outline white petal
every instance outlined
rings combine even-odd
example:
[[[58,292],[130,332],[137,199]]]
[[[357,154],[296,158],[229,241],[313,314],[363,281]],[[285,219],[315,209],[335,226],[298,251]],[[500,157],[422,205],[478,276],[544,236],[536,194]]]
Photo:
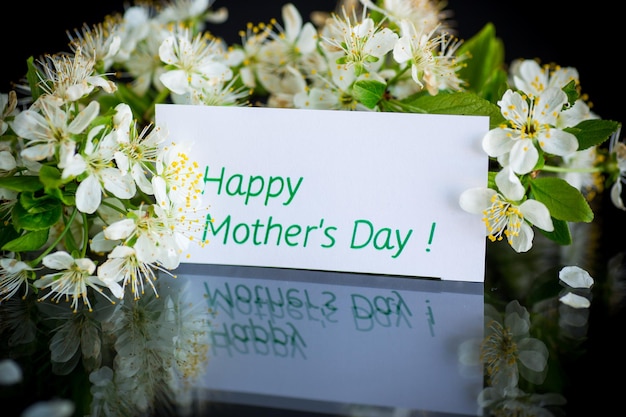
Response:
[[[519,139],[514,144],[510,152],[510,165],[515,172],[519,174],[527,174],[534,168],[538,161],[539,157],[538,151],[532,141],[528,139]]]
[[[510,152],[515,142],[513,139],[516,132],[511,129],[496,128],[487,132],[482,141],[482,148],[489,156],[496,157],[503,155]]]
[[[1,152],[0,153],[0,169],[2,170],[9,171],[13,169],[17,166],[15,158],[9,151],[3,151]]]
[[[398,35],[389,28],[385,28],[378,32],[366,43],[364,48],[364,52],[368,54],[379,58],[383,56],[393,49],[395,44],[398,40]]]
[[[540,145],[544,151],[550,154],[562,156],[568,155],[574,153],[578,148],[578,139],[572,134],[552,127],[549,131],[549,137],[546,137],[543,131],[539,138],[538,138]]]
[[[69,269],[74,263],[74,258],[68,253],[64,251],[59,251],[45,256],[42,262],[46,267],[54,269],[61,270]]]
[[[113,240],[122,240],[130,236],[136,229],[136,225],[134,220],[130,219],[123,219],[112,224],[104,230],[105,238]]]
[[[303,27],[297,42],[296,45],[300,53],[305,54],[311,53],[315,50],[317,43],[317,31],[313,25],[308,21]]]
[[[134,196],[136,192],[136,185],[131,175],[129,174],[124,175],[118,168],[107,168],[101,172],[101,175],[105,189],[110,192],[115,196],[121,199],[128,199]]]
[[[71,157],[66,159],[64,166],[65,166],[62,173],[62,179],[66,179],[70,178],[75,177],[83,173],[87,168],[87,164],[83,157],[79,154],[76,154]]]
[[[559,273],[559,279],[569,286],[573,288],[591,288],[594,282],[593,278],[590,275],[587,271],[577,266],[566,266],[561,269]]]
[[[191,91],[188,80],[188,76],[184,71],[180,70],[173,70],[163,73],[159,78],[160,80],[168,89],[177,94],[184,94]]]
[[[545,205],[539,201],[530,199],[523,202],[519,207],[522,214],[526,220],[543,230],[550,232],[554,230],[553,223],[549,211]]]
[[[552,87],[545,90],[539,95],[535,102],[535,106],[533,114],[533,118],[542,125],[547,124],[555,126],[559,114],[564,104],[567,103],[567,94],[559,88]]]
[[[120,242],[116,240],[110,240],[105,237],[104,231],[99,231],[94,237],[90,239],[90,246],[91,250],[97,253],[104,253],[112,251]]]
[[[159,48],[159,56],[162,61],[167,64],[173,64],[177,62],[178,58],[174,50],[173,44],[177,43],[174,36],[170,36],[164,40],[161,44]]]
[[[412,58],[411,51],[411,44],[410,37],[404,36],[398,40],[394,46],[393,51],[393,57],[396,62],[401,63],[405,62]]]
[[[290,3],[286,3],[282,8],[282,14],[283,20],[285,24],[285,34],[288,41],[293,42],[295,41],[299,33],[302,26],[302,19],[300,14],[296,7]]]
[[[529,116],[530,107],[528,103],[520,94],[509,89],[504,94],[501,100],[498,101],[498,105],[500,106],[502,115],[508,120],[517,125],[521,123],[525,123]]]
[[[95,175],[90,175],[78,185],[76,196],[76,206],[78,210],[84,213],[91,214],[95,212],[100,205],[102,194],[102,190],[99,181]]]
[[[570,292],[558,299],[563,303],[573,308],[590,308],[590,301],[586,298]]]
[[[501,171],[496,174],[495,181],[498,188],[507,199],[514,201],[519,201],[525,196],[525,190],[519,178],[510,167],[504,167]]]
[[[95,100],[92,100],[89,105],[78,114],[76,118],[72,121],[68,127],[68,129],[71,133],[78,134],[83,132],[89,125],[99,114],[99,102]]]
[[[491,199],[496,192],[495,190],[483,187],[479,187],[473,188],[467,190],[462,193],[459,199],[459,203],[462,209],[470,213],[477,214],[481,214],[485,209],[491,205]]]
[[[511,239],[511,246],[516,252],[520,253],[527,252],[532,246],[534,235],[532,228],[525,222],[520,226],[519,235],[515,236]]]
[[[626,206],[621,198],[622,186],[621,180],[618,179],[613,185],[611,188],[610,194],[611,200],[616,207],[623,210],[626,210]]]

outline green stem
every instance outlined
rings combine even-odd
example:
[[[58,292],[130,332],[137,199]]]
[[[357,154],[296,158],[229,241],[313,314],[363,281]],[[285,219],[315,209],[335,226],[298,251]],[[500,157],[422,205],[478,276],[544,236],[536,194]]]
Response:
[[[83,222],[83,241],[81,253],[81,257],[84,258],[86,255],[87,248],[89,244],[89,224],[88,220],[87,215],[86,213],[81,213]]]
[[[603,169],[599,167],[585,168],[570,168],[554,166],[546,165],[542,167],[542,170],[552,172],[559,172],[570,173],[568,172],[577,173],[588,173],[603,172]]]

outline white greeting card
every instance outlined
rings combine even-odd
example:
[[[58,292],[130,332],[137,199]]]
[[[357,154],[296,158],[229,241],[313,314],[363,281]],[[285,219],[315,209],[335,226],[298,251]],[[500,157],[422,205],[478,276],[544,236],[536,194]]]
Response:
[[[167,130],[169,141],[192,143],[193,157],[204,171],[204,198],[210,207],[207,214],[204,237],[210,242],[204,247],[191,245],[186,263],[274,267],[412,276],[476,282],[484,280],[485,227],[480,217],[463,211],[457,202],[461,193],[471,187],[486,186],[488,161],[479,143],[488,129],[488,117],[323,110],[279,109],[275,108],[174,105],[156,105],[156,124]]]

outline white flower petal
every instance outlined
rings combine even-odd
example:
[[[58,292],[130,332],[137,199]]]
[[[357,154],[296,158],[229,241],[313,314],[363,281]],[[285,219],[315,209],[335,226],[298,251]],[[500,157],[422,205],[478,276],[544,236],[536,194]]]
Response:
[[[177,94],[184,94],[191,91],[188,80],[188,76],[184,71],[180,70],[173,70],[163,73],[159,78],[160,80],[168,89]]]
[[[75,134],[79,134],[83,132],[89,125],[98,115],[100,109],[98,100],[92,100],[86,108],[81,111],[74,120],[70,123],[68,127],[68,131]]]
[[[102,194],[102,189],[98,179],[94,175],[90,175],[78,185],[76,196],[76,206],[78,210],[84,213],[91,214],[95,212],[100,205]]]
[[[491,198],[496,194],[495,190],[483,187],[479,187],[473,188],[467,190],[462,193],[459,199],[459,203],[462,209],[470,213],[477,214],[481,214],[485,209],[491,205]]]
[[[523,222],[520,227],[519,234],[511,238],[511,246],[516,252],[520,253],[527,252],[532,246],[534,235],[532,228],[525,222]]]
[[[623,201],[621,197],[622,189],[622,185],[621,180],[618,179],[613,185],[611,188],[610,193],[611,200],[616,207],[622,210],[626,210],[626,206]]]
[[[577,151],[578,147],[578,139],[572,134],[556,128],[552,128],[547,131],[542,131],[538,138],[540,145],[545,152],[555,155],[564,156],[571,154]],[[549,133],[549,138],[545,135]]]
[[[302,25],[302,19],[300,14],[296,7],[290,3],[286,3],[282,8],[282,14],[283,20],[285,24],[285,31],[286,39],[291,42],[294,42],[300,32]]]
[[[527,174],[534,168],[538,161],[539,157],[539,153],[531,139],[518,139],[513,145],[510,151],[509,159],[510,165],[515,172],[519,174]]]
[[[513,171],[510,166],[509,167],[505,167],[496,175],[495,180],[497,187],[506,198],[513,201],[519,201],[525,196],[525,190],[519,178]]]
[[[68,253],[64,251],[58,251],[44,257],[42,261],[43,265],[49,268],[61,270],[69,269],[74,263],[74,258]]]
[[[567,94],[559,88],[551,87],[542,92],[535,101],[535,107],[532,115],[534,120],[538,122],[541,126],[545,124],[554,126],[564,104],[567,103]]]
[[[573,288],[591,288],[594,282],[593,278],[590,275],[587,271],[577,266],[566,266],[561,269],[559,273],[559,279],[569,286]]]
[[[116,240],[122,240],[130,236],[136,229],[136,222],[132,219],[124,219],[114,223],[109,226],[104,230],[104,234],[107,239]]]
[[[562,303],[574,308],[590,308],[590,301],[586,298],[570,292],[559,298]]]
[[[129,174],[123,174],[118,168],[106,168],[101,173],[101,177],[103,181],[104,188],[115,196],[121,199],[128,199],[134,196],[136,192],[136,185],[131,175]]]
[[[507,128],[504,129],[500,128],[490,130],[483,138],[482,143],[483,150],[490,156],[497,157],[506,154],[511,151],[512,148],[515,143],[511,136],[515,134],[515,131]]]
[[[526,220],[543,230],[550,232],[554,230],[552,219],[549,211],[545,205],[539,201],[530,199],[523,202],[519,207],[522,214]]]

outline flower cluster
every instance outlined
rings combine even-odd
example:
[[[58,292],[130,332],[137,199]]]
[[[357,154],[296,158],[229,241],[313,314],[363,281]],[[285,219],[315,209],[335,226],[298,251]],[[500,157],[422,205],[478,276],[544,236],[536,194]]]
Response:
[[[18,298],[27,304],[33,297],[43,305],[65,301],[83,330],[103,300],[129,316],[148,298],[158,296],[156,281],[160,275],[172,276],[189,244],[201,244],[207,204],[202,198],[202,174],[190,156],[192,144],[171,136],[155,123],[154,110],[157,103],[227,106],[254,105],[285,108],[470,115],[489,116],[491,129],[481,143],[492,167],[485,187],[468,190],[459,197],[460,208],[483,216],[489,240],[506,239],[517,253],[532,248],[535,227],[558,244],[571,244],[570,223],[593,221],[589,200],[609,186],[614,206],[625,209],[621,194],[626,177],[626,147],[619,141],[620,123],[596,116],[586,102],[576,69],[521,59],[506,67],[502,44],[490,23],[469,40],[456,39],[443,2],[422,0],[340,2],[339,12],[317,14],[316,22],[305,22],[296,7],[288,2],[282,9],[282,19],[243,28],[240,44],[231,45],[205,29],[205,23],[226,21],[226,9],[211,9],[213,0],[169,0],[160,6],[141,1],[91,27],[85,26],[69,34],[68,51],[30,59],[24,83],[0,97],[0,304],[8,305]],[[118,380],[101,364],[93,338],[82,335],[69,356],[57,355],[67,340],[77,341],[71,327],[58,326],[50,333],[53,360],[64,373],[74,368],[81,357],[86,369],[93,369],[94,399]],[[89,334],[134,332],[122,316],[96,321]],[[124,362],[124,350],[118,350],[117,363]],[[127,368],[130,377],[141,368]],[[151,394],[141,393],[142,400],[150,401]]]
[[[564,289],[553,296],[549,290],[542,300],[535,301],[530,311],[516,300],[508,301],[499,312],[495,302],[485,304],[485,324],[484,339],[469,339],[459,345],[458,354],[460,363],[468,368],[479,368],[484,371],[485,386],[478,396],[479,415],[501,416],[510,415],[537,415],[554,416],[559,414],[554,413],[568,402],[560,393],[550,392],[550,384],[545,384],[550,370],[550,364],[559,360],[549,357],[568,344],[578,345],[587,338],[586,321],[590,304],[585,292],[594,285],[594,280],[586,270],[576,266],[566,266],[559,270],[558,275]]]

